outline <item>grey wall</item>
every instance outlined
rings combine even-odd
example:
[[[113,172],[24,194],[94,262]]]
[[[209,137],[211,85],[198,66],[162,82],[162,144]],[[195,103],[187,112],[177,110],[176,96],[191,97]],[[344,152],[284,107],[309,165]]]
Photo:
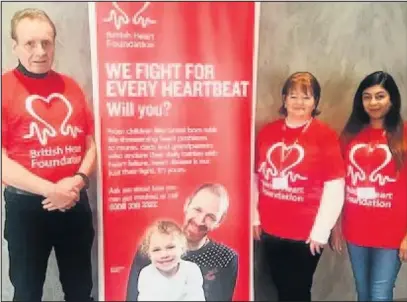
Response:
[[[89,102],[92,102],[92,86],[89,38],[89,31],[87,3],[72,3],[64,2],[56,4],[55,2],[45,3],[38,2],[26,3],[22,2],[16,3],[2,3],[2,72],[16,66],[16,60],[11,51],[10,24],[11,17],[17,10],[29,7],[41,8],[45,10],[56,24],[57,32],[57,42],[56,49],[55,70],[65,73],[75,78],[83,88],[89,98]],[[54,255],[54,253],[50,258],[44,290],[43,300],[47,300],[62,301],[63,296],[59,280],[59,275]],[[3,238],[3,232],[2,235],[2,300],[12,300],[13,290],[8,277],[8,262],[7,243]],[[97,238],[95,238],[93,249],[93,280],[94,284],[93,295],[97,299]],[[93,177],[90,191],[91,205],[93,212],[95,229],[97,221],[95,177]],[[2,210],[2,228],[4,225],[4,212]],[[2,203],[2,209],[4,210],[4,204]]]
[[[276,117],[280,101],[279,92],[283,82],[290,73],[299,70],[308,70],[314,73],[320,81],[323,88],[321,106],[323,112],[321,119],[328,121],[337,129],[342,126],[350,108],[352,94],[357,84],[365,74],[377,69],[389,70],[395,77],[401,89],[403,99],[407,99],[407,3],[401,3],[263,3],[261,15],[258,92],[256,124],[257,128],[267,121]],[[2,71],[15,66],[16,61],[11,52],[11,42],[9,36],[9,20],[16,10],[27,7],[38,7],[47,11],[56,24],[58,33],[55,69],[73,76],[84,88],[91,101],[92,87],[88,28],[87,3],[8,3],[2,3]],[[322,258],[315,280],[314,300],[323,300],[354,299],[354,287],[347,256],[338,257],[327,251]],[[62,294],[55,260],[53,255],[50,260],[44,292],[44,300],[62,300]],[[8,278],[8,265],[7,244],[2,238],[2,300],[11,300],[13,291]],[[396,298],[407,298],[407,270],[405,265],[400,273],[396,291]],[[95,242],[93,262],[94,270],[94,294],[97,299],[97,242]],[[96,219],[95,180],[90,194],[93,200],[94,223],[96,228]],[[407,118],[407,106],[403,107],[403,114]]]
[[[369,73],[378,70],[386,70],[393,75],[401,91],[403,103],[403,118],[407,117],[407,3],[269,3],[261,3],[260,39],[258,69],[258,92],[256,118],[256,131],[266,122],[276,118],[278,109],[281,104],[280,92],[285,79],[295,71],[311,71],[318,79],[322,87],[322,97],[320,105],[322,113],[319,117],[338,130],[342,128],[351,109],[353,94],[362,78]],[[326,249],[316,273],[314,281],[313,300],[355,300],[354,287],[348,257],[334,255],[330,250]],[[394,298],[407,298],[407,268],[405,264],[400,272]],[[273,292],[270,286],[266,287],[267,282],[263,275],[258,274],[261,292],[269,293],[273,298]],[[261,264],[257,262],[257,267],[261,269]]]
[[[323,112],[321,119],[328,121],[336,129],[341,129],[350,111],[354,91],[364,76],[376,70],[385,70],[392,74],[399,86],[404,101],[403,116],[407,117],[407,26],[407,3],[343,3],[269,3],[261,3],[260,36],[258,71],[258,92],[256,118],[257,129],[265,122],[276,117],[278,109],[281,104],[280,92],[283,84],[288,75],[296,71],[306,70],[312,72],[318,79],[322,87],[322,99],[320,105]]]

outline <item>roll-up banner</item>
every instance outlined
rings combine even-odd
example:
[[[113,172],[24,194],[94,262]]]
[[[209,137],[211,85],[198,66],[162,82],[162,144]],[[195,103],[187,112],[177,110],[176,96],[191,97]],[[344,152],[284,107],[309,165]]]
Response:
[[[256,40],[258,18],[255,2],[95,2],[89,4],[97,139],[99,150],[99,247],[100,300],[219,301],[251,299],[251,227],[250,192],[254,119],[253,106]]]

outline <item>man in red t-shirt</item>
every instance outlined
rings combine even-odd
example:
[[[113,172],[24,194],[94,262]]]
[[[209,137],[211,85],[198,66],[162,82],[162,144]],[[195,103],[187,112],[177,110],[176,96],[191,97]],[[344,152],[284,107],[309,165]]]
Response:
[[[8,243],[9,259],[9,276],[15,291],[13,300],[24,301],[41,300],[49,255],[53,247],[56,255],[63,290],[67,301],[89,301],[92,287],[91,252],[94,236],[92,216],[86,191],[89,184],[88,176],[94,168],[96,156],[96,148],[93,136],[94,129],[92,115],[83,92],[74,80],[51,69],[54,57],[56,30],[54,25],[45,12],[35,9],[26,9],[16,13],[11,20],[13,51],[19,61],[18,67],[2,75],[2,181],[5,186],[5,227],[4,236]]]

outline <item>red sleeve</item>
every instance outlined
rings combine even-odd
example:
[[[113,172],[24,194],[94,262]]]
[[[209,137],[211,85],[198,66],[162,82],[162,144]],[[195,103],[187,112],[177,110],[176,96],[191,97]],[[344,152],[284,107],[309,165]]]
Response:
[[[330,129],[329,128],[325,135],[321,135],[321,146],[323,146],[323,157],[324,157],[323,177],[324,181],[328,181],[336,179],[345,177],[345,166],[340,139],[336,132]]]
[[[81,106],[84,119],[84,123],[83,125],[84,129],[84,133],[86,136],[90,135],[94,135],[94,119],[92,111],[90,105],[86,96],[83,90],[77,82],[76,82],[72,79],[68,78],[70,81],[70,83],[73,87],[75,93],[78,97],[80,107]]]
[[[257,169],[259,160],[260,141],[261,133],[262,131],[260,130],[257,135],[255,139],[255,143],[254,160],[254,172],[257,173]]]
[[[339,143],[341,151],[341,153],[344,160],[346,155],[347,144],[348,144],[344,138],[339,138]]]
[[[93,114],[91,110],[90,106],[85,96],[83,99],[85,116],[86,120],[86,127],[85,131],[86,135],[94,135],[94,119]]]
[[[267,124],[263,126],[259,131],[256,138],[255,143],[254,168],[254,172],[257,173],[257,171],[260,159],[260,155],[262,147],[262,145],[264,137],[264,133],[268,131],[266,130],[269,126],[269,124]]]
[[[2,146],[3,147],[7,149],[8,146],[9,132],[8,103],[8,97],[6,94],[6,90],[8,89],[2,89],[1,104],[2,125],[1,126]],[[2,76],[2,86],[5,87],[9,86],[5,80],[5,76]]]
[[[403,133],[403,150],[405,151],[404,158],[404,164],[407,168],[407,122],[404,122]]]

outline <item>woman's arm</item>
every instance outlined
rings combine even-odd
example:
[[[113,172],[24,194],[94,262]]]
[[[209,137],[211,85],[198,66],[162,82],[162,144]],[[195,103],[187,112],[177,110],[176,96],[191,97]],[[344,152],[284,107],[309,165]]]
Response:
[[[310,235],[310,239],[317,242],[321,244],[325,244],[327,243],[332,229],[335,225],[341,213],[344,201],[345,196],[345,182],[343,178],[337,179],[325,182],[322,195],[320,204]]]

